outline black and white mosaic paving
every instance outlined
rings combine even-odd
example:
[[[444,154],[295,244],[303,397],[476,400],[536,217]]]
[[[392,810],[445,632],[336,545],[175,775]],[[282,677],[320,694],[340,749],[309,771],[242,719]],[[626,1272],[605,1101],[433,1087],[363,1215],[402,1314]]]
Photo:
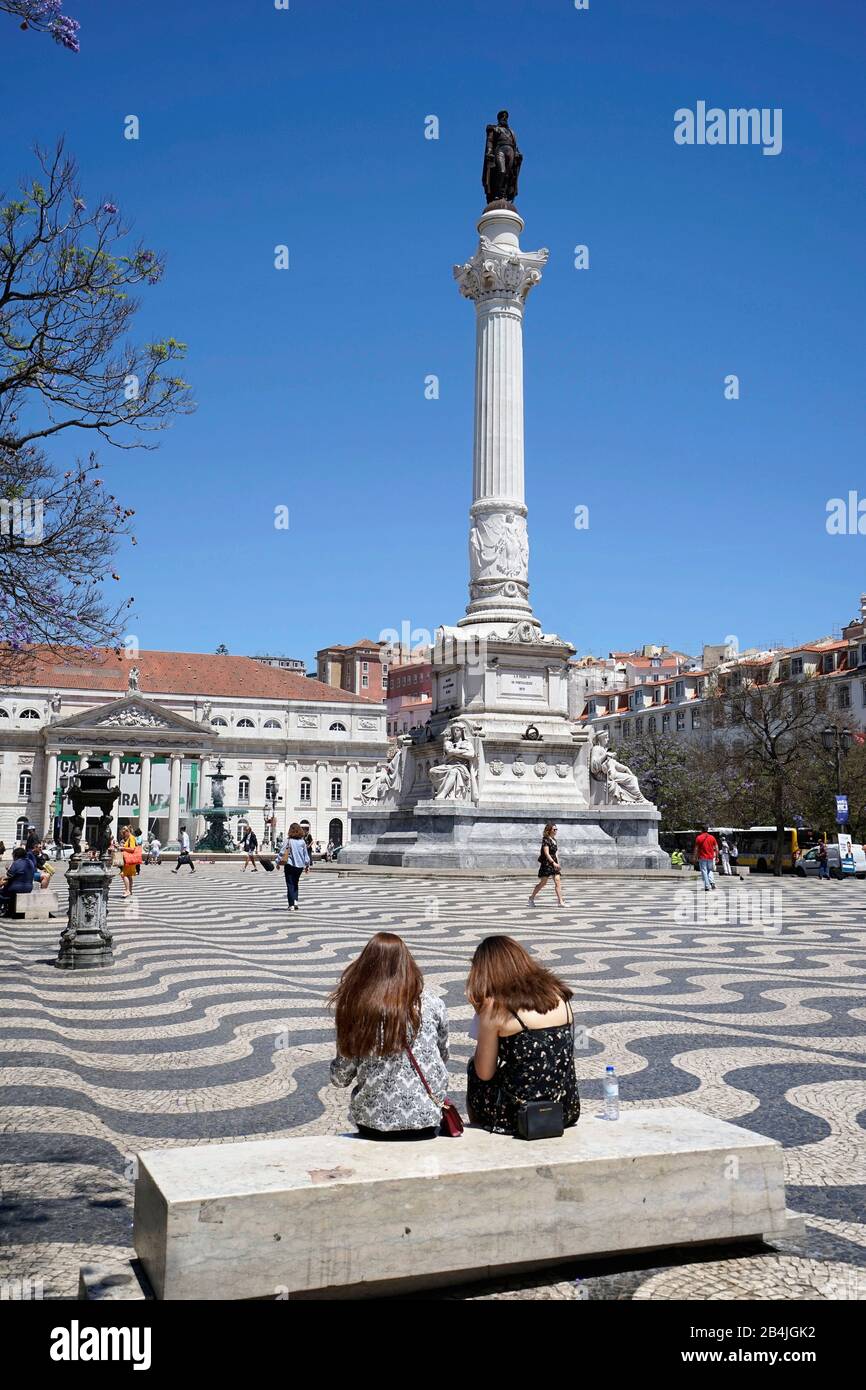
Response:
[[[784,1145],[789,1206],[807,1217],[806,1242],[776,1250],[690,1252],[655,1263],[634,1258],[592,1265],[443,1296],[530,1298],[865,1298],[866,1287],[866,884],[787,881],[704,897],[691,881],[573,880],[565,909],[526,906],[526,885],[508,881],[405,878],[318,870],[302,879],[302,910],[288,914],[280,875],[243,874],[232,864],[172,876],[167,867],[143,869],[132,904],[112,886],[111,917],[117,960],[112,971],[81,975],[53,968],[60,923],[0,922],[0,1281],[41,1280],[45,1298],[74,1298],[80,1263],[131,1256],[131,1203],[135,1153],[142,1148],[345,1130],[347,1094],[328,1085],[333,1030],[323,1001],[342,969],[376,929],[394,930],[406,938],[430,983],[447,1001],[452,1035],[452,1095],[462,1101],[471,1012],[463,993],[469,957],[483,935],[503,931],[520,938],[573,985],[579,1033],[577,1063],[585,1109],[599,1108],[605,1064],[617,1066],[623,1107],[685,1104],[776,1138]]]

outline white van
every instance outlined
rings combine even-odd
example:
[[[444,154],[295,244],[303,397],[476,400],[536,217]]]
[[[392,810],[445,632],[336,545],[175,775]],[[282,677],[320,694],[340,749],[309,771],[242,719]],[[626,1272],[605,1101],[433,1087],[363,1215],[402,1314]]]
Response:
[[[853,862],[848,859],[840,862],[840,850],[838,844],[827,843],[827,860],[829,872],[832,877],[840,879],[855,876],[859,879],[866,879],[866,853],[861,845],[856,844],[852,845]],[[795,873],[800,876],[817,876],[819,870],[818,847],[813,847],[804,853],[796,865]]]

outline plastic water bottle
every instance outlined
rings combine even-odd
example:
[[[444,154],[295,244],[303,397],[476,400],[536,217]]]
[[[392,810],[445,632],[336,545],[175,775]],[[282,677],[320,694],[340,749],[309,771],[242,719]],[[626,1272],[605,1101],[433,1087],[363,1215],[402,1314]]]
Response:
[[[619,1086],[614,1066],[610,1065],[606,1067],[604,1083],[604,1103],[603,1118],[607,1120],[619,1120]]]

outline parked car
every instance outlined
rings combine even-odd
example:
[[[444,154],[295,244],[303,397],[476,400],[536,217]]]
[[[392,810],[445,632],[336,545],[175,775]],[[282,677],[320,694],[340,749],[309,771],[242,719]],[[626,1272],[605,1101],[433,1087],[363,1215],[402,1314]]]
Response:
[[[853,863],[841,861],[839,845],[827,844],[828,867],[831,877],[839,879],[855,876],[859,879],[866,879],[866,853],[861,845],[853,845]],[[818,876],[818,847],[813,847],[802,855],[795,868],[795,873],[800,876]]]

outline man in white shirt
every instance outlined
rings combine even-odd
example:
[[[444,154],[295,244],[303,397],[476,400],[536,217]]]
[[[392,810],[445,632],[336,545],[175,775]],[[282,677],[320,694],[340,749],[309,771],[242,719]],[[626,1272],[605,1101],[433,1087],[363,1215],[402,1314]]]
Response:
[[[180,867],[184,864],[188,865],[193,873],[195,873],[195,866],[191,858],[190,851],[190,840],[185,825],[181,825],[179,831],[179,854],[175,870],[170,872],[177,874]]]

